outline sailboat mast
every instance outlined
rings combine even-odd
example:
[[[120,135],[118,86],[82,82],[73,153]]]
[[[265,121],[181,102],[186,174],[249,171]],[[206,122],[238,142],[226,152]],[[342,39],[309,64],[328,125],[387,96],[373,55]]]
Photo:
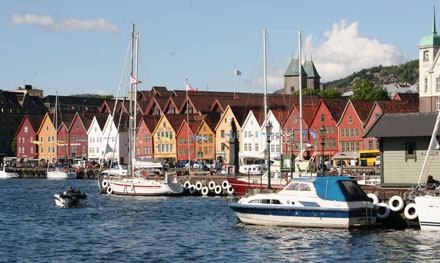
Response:
[[[132,95],[133,97],[133,84],[132,86],[130,82],[129,94],[130,98],[129,99],[129,128],[128,137],[129,141],[128,162],[128,172],[132,175],[133,175],[132,158],[133,158],[132,153],[132,149],[133,133],[132,135],[133,127],[133,121],[132,114],[133,100]],[[133,77],[134,58],[135,44],[134,39],[135,41],[135,26],[133,23],[132,27],[132,31],[131,54],[130,75],[130,79],[132,75]]]
[[[299,78],[299,98],[300,118],[300,135],[299,133],[300,139],[300,160],[303,160],[303,118],[302,99],[302,76],[301,49],[301,31],[298,31],[298,42],[299,50],[298,54]]]
[[[134,117],[133,121],[132,150],[132,164],[136,163],[135,162],[136,154],[136,139],[137,119],[137,96],[138,76],[138,56],[139,42],[140,38],[139,36],[139,32],[137,32],[136,35],[136,54],[135,75],[135,80],[136,80],[134,85],[134,102],[133,109],[132,107]],[[134,172],[135,168],[133,164],[132,167],[133,171],[132,175],[134,176]]]
[[[189,104],[188,89],[186,89],[186,101],[187,121],[188,131],[187,129],[188,147],[188,165],[189,169],[188,171],[191,176],[191,161],[190,150],[191,146],[190,145],[190,138],[189,134],[190,130],[189,119],[189,110],[188,106]],[[187,81],[186,83],[188,83]]]
[[[267,63],[266,44],[266,33],[267,33],[266,29],[263,29],[263,48],[264,54],[263,58],[264,62],[264,112],[265,120],[264,125],[264,130],[266,130],[265,128],[267,124],[267,112],[268,108],[267,91]]]

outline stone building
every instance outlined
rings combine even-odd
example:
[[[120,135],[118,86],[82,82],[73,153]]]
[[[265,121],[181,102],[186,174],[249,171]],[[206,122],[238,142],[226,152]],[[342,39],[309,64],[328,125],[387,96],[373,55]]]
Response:
[[[319,92],[320,86],[320,76],[312,60],[306,60],[301,67],[301,84],[303,89],[308,89],[306,88],[313,89]],[[299,66],[298,59],[294,58],[293,57],[284,75],[284,89],[283,93],[288,94],[292,93],[299,90],[299,85],[300,80],[299,73]]]

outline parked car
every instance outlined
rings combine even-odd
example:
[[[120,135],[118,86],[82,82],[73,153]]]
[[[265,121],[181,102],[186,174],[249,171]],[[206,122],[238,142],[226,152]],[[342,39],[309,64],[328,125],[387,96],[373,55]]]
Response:
[[[185,166],[188,162],[188,160],[180,160],[176,162],[175,165],[176,168],[184,168]]]

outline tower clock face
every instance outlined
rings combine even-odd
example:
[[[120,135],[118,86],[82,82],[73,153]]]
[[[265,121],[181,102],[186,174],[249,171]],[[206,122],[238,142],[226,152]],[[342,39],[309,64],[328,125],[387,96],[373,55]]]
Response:
[[[428,51],[424,51],[423,55],[425,56],[423,56],[424,60],[429,60],[429,52]]]

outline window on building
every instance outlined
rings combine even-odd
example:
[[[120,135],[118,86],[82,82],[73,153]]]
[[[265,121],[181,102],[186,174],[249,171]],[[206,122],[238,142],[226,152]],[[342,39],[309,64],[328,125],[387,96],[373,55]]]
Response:
[[[247,144],[248,143],[244,143],[244,151],[248,151]]]
[[[258,138],[259,134],[259,132],[257,131],[255,131],[255,138]]]
[[[225,134],[224,130],[221,130],[221,138],[224,138],[225,136]]]
[[[330,132],[331,134],[335,134],[335,127],[333,126],[330,127]]]
[[[436,111],[440,111],[440,100],[438,97],[436,100]]]
[[[340,129],[341,135],[341,137],[345,137],[345,129],[343,128]]]
[[[428,80],[425,76],[424,83],[424,91],[427,92],[428,92]]]
[[[373,150],[373,140],[370,140],[369,143],[369,150]]]
[[[221,151],[224,151],[225,149],[225,143],[221,143]]]
[[[255,145],[255,151],[259,151],[259,148],[257,143],[255,143],[254,147]]]
[[[407,142],[406,144],[405,142],[405,147],[406,151],[405,156],[405,161],[409,161],[407,160],[411,159],[415,161],[416,161],[416,143],[414,142]]]
[[[321,122],[324,122],[325,120],[325,114],[321,114]]]
[[[293,123],[297,123],[297,117],[295,116],[294,115],[292,119]]]
[[[357,140],[356,145],[356,151],[359,151],[360,149],[360,144]]]
[[[334,138],[332,138],[332,148],[336,148],[336,139]]]
[[[359,128],[355,128],[355,131],[356,137],[359,137]]]
[[[437,92],[440,91],[440,77],[437,77],[436,80],[436,90]]]
[[[350,137],[354,137],[354,128],[350,128]]]
[[[423,53],[423,61],[429,61],[429,51],[427,50],[426,49]]]
[[[351,151],[355,151],[355,143],[353,142],[350,143],[351,149]]]
[[[163,122],[163,128],[166,128],[166,122]]]
[[[28,133],[28,126],[25,126],[24,128],[24,132],[27,133]]]
[[[345,152],[345,142],[341,142],[341,151],[344,152]]]
[[[351,124],[352,124],[352,120],[353,122],[352,117],[351,115],[349,116],[348,117],[348,123]]]

